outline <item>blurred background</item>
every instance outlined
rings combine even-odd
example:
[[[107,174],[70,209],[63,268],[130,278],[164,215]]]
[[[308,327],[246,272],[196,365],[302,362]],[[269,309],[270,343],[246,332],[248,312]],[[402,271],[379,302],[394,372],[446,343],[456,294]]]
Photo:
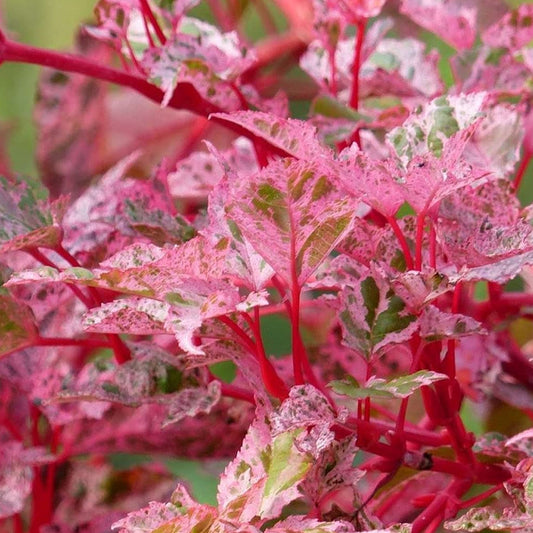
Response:
[[[76,32],[81,21],[91,22],[95,0],[1,0],[0,7],[2,29],[12,38],[29,45],[64,50],[70,49]],[[36,170],[34,159],[35,136],[32,121],[32,113],[36,84],[40,68],[30,64],[2,64],[0,71],[0,135],[8,128],[9,141],[8,146],[14,170],[21,173],[35,178]]]

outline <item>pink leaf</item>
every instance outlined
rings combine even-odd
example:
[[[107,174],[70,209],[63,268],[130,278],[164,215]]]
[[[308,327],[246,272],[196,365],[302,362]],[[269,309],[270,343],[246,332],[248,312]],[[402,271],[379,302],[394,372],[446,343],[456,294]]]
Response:
[[[304,160],[326,158],[332,157],[330,150],[320,144],[317,139],[315,128],[303,121],[292,119],[283,119],[263,112],[240,111],[229,114],[217,113],[211,115],[219,119],[236,124],[279,149],[285,154]]]
[[[437,232],[448,258],[458,266],[464,265],[472,267],[492,263],[498,260],[518,256],[531,250],[533,246],[533,233],[530,225],[525,219],[515,195],[510,189],[508,182],[503,180],[489,182],[477,189],[475,193],[470,189],[466,189],[470,194],[454,195],[441,202]]]
[[[272,437],[269,427],[264,420],[264,415],[260,415],[250,427],[239,452],[233,461],[229,464],[221,478],[218,491],[218,500],[222,516],[248,523],[256,517],[269,518],[278,517],[283,507],[300,496],[298,486],[311,466],[311,456],[299,451],[294,442],[300,430],[295,430]]]
[[[339,156],[340,175],[344,188],[357,198],[363,201],[381,213],[387,216],[394,216],[399,208],[405,201],[405,195],[401,183],[401,174],[391,160],[379,161],[374,160],[358,149],[357,145],[353,144],[350,148],[343,150]]]
[[[201,413],[210,413],[213,407],[220,401],[221,395],[221,387],[219,381],[213,381],[205,388],[198,387],[194,388],[187,388],[173,395],[163,402],[167,411],[166,419],[163,424],[163,427],[173,424],[180,421],[186,417],[193,417]]]
[[[119,529],[119,533],[150,533],[164,524],[181,515],[180,511],[175,505],[168,503],[150,502],[148,507],[135,512],[129,513],[127,517],[116,522],[112,526],[113,529]]]
[[[519,6],[507,13],[497,22],[488,28],[482,35],[482,41],[495,48],[500,47],[504,47],[512,51],[518,50],[528,44],[533,40],[533,6],[530,4],[524,4]]]
[[[47,454],[43,448],[23,448],[19,442],[10,441],[2,443],[2,449],[0,453],[0,518],[5,518],[22,511],[27,497],[31,494],[32,489],[33,471],[32,467],[42,465],[49,462],[54,459]]]
[[[102,160],[105,150],[105,128],[106,87],[104,82],[79,74],[69,74],[54,70],[45,70],[41,76],[38,87],[34,116],[37,127],[36,161],[43,181],[54,198],[66,193],[76,198],[85,190]],[[106,46],[83,33],[77,35],[77,51],[86,58],[97,63],[105,64],[109,61],[110,51]]]
[[[289,283],[302,284],[321,264],[349,228],[353,215],[353,205],[350,199],[340,194],[330,170],[321,164],[286,159],[272,163],[248,181],[240,184],[233,184],[233,201],[229,208],[229,217],[234,220],[242,233],[260,255]]]
[[[430,342],[437,340],[456,338],[471,335],[474,333],[482,334],[487,332],[482,328],[482,324],[467,316],[455,313],[445,313],[433,305],[429,305],[423,311],[418,320],[420,331],[420,336]]]
[[[354,533],[355,531],[354,527],[350,522],[337,520],[335,521],[327,522],[296,515],[297,516],[291,516],[279,522],[273,527],[266,529],[264,533]]]
[[[402,0],[400,11],[409,17],[422,27],[434,33],[459,50],[469,48],[473,45],[476,35],[477,5],[473,2],[465,2],[458,0],[443,2],[439,0]]]
[[[167,332],[164,324],[170,308],[169,304],[150,299],[130,297],[103,304],[97,308],[90,310],[84,317],[85,331],[111,333],[126,333],[148,335]]]
[[[160,47],[148,49],[145,53],[142,63],[151,81],[160,87],[166,93],[161,105],[166,106],[171,99],[178,82],[190,82],[203,97],[223,109],[236,110],[242,107],[239,97],[231,83],[241,73],[255,61],[255,54],[240,43],[236,32],[222,33],[215,27],[205,22],[183,16],[177,34]]]

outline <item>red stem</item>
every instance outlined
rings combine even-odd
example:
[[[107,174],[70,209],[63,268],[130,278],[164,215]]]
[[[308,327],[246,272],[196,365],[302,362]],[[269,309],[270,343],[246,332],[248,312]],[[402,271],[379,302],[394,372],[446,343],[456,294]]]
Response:
[[[163,99],[164,94],[162,90],[140,77],[99,64],[90,61],[80,56],[38,48],[10,41],[0,35],[0,62],[8,61],[34,64],[63,71],[77,73],[133,89],[153,101],[159,104]],[[167,107],[178,109],[186,109],[203,116],[207,116],[221,110],[201,97],[191,84],[185,83],[178,85]]]
[[[22,518],[20,513],[16,513],[18,514],[13,515],[12,520],[14,529],[14,533],[23,533],[23,525]]]
[[[389,223],[390,224],[403,252],[405,258],[406,264],[408,270],[414,270],[414,264],[412,256],[406,238],[399,225],[397,221],[393,216],[387,215],[386,218]]]
[[[67,286],[82,303],[89,309],[94,306],[94,302],[92,302],[88,296],[78,287],[67,282]],[[43,254],[39,250],[35,249],[27,250],[27,252],[35,259],[43,265],[51,267],[55,269],[60,270],[58,266],[50,260]]]
[[[416,228],[416,235],[415,258],[415,264],[414,266],[415,270],[421,271],[422,267],[422,256],[423,240],[424,232],[425,216],[426,216],[425,212],[421,212],[417,217]]]
[[[366,18],[361,18],[356,23],[357,33],[356,38],[354,59],[352,65],[352,85],[350,99],[350,106],[357,111],[359,108],[359,78],[361,63],[361,54],[366,23]]]
[[[436,231],[433,223],[430,224],[429,245],[429,266],[434,269],[436,268]]]
[[[259,307],[254,307],[254,319],[250,322],[256,342],[257,351],[259,358],[263,380],[269,393],[272,394],[281,400],[283,400],[288,397],[288,390],[285,384],[276,371],[267,356],[265,350],[260,329],[260,320]]]
[[[485,491],[480,494],[462,502],[461,503],[461,508],[465,509],[470,508],[476,505],[494,494],[502,489],[504,485],[500,484]]]
[[[111,343],[106,343],[96,339],[75,339],[71,338],[51,337],[39,337],[34,344],[37,346],[75,346],[91,348],[102,348],[111,347]]]
[[[434,521],[439,517],[439,522],[447,518],[455,516],[457,509],[450,505],[452,501],[461,497],[471,486],[472,482],[467,479],[459,479],[451,482],[446,490],[437,494],[429,506],[417,517],[413,523],[411,533],[421,533],[428,530],[427,528],[433,525]]]
[[[229,384],[220,381],[222,395],[228,397],[236,399],[245,401],[255,405],[255,399],[253,394],[249,391],[239,387]]]
[[[141,7],[143,15],[149,20],[161,44],[165,44],[167,40],[165,35],[160,26],[147,0],[140,0]]]

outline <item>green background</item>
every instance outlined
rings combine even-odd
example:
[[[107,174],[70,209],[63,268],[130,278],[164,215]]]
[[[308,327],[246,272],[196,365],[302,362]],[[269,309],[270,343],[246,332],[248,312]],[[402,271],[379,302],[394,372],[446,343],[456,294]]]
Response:
[[[81,21],[92,21],[95,0],[2,0],[2,28],[11,39],[30,45],[55,49],[69,50]],[[7,122],[12,128],[9,144],[9,150],[15,171],[35,177],[34,151],[35,141],[32,120],[32,111],[36,84],[39,68],[33,65],[8,63],[0,66],[0,121],[4,126]]]

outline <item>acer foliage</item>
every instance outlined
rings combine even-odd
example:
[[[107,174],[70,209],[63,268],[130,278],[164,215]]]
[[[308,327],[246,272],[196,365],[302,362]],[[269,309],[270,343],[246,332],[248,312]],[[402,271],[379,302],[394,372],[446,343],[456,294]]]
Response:
[[[186,0],[99,0],[93,23],[82,27],[73,54],[33,48],[1,34],[0,61],[45,65],[35,104],[38,176],[20,177],[2,154],[0,186],[0,531],[20,533],[353,533],[432,533],[438,531],[533,531],[532,205],[527,205],[528,167],[532,154],[533,6],[510,7],[502,1],[268,0],[233,2]],[[201,491],[199,482],[217,477],[216,496]],[[174,463],[190,473],[176,480]]]

